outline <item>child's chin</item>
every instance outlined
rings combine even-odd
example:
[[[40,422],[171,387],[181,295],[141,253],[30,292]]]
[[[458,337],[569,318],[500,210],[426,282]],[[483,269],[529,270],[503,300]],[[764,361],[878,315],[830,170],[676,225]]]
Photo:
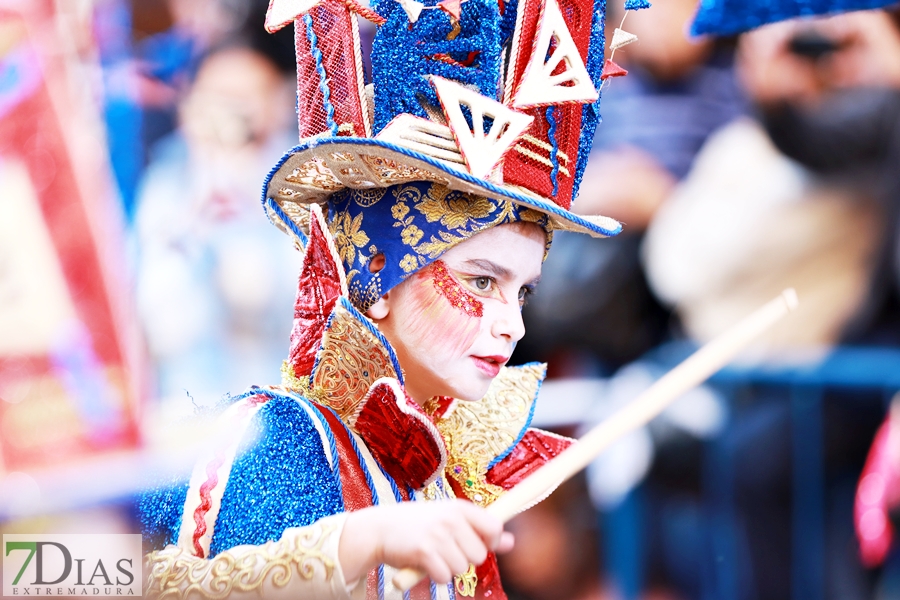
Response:
[[[469,402],[476,402],[481,400],[486,394],[490,386],[490,380],[482,386],[474,385],[465,390],[457,390],[457,395],[453,397],[459,400]]]

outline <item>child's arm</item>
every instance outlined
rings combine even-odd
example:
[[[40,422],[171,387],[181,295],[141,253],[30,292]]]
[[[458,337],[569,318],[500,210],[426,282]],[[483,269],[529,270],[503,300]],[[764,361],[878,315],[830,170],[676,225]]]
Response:
[[[321,519],[309,526],[286,529],[278,541],[257,545],[240,545],[221,552],[211,559],[201,558],[173,544],[159,551],[149,553],[145,558],[147,581],[146,595],[150,598],[184,599],[237,598],[296,598],[329,600],[365,598],[365,578],[348,587],[338,560],[338,547],[347,513],[342,513]]]
[[[199,558],[173,545],[148,555],[148,596],[152,598],[198,598],[285,597],[330,600],[361,598],[365,596],[365,574],[382,562],[397,568],[411,567],[425,572],[437,583],[448,583],[454,575],[465,572],[470,564],[482,564],[489,551],[505,552],[513,546],[512,534],[503,532],[502,522],[481,508],[462,500],[438,502],[408,502],[395,505],[373,507],[350,513],[343,513],[324,518],[309,526],[287,529],[279,541],[256,546],[248,545],[234,547],[210,559]]]

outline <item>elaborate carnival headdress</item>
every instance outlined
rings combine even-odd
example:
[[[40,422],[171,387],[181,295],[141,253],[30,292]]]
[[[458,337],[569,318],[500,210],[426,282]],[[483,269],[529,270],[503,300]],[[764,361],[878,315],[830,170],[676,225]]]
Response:
[[[604,71],[604,0],[443,0],[431,5],[412,0],[376,0],[371,10],[352,0],[271,0],[265,26],[272,32],[294,21],[298,76],[298,120],[301,143],[284,155],[266,180],[262,199],[270,220],[303,243],[311,204],[327,205],[327,219],[348,278],[350,299],[363,311],[389,289],[457,243],[489,227],[521,219],[536,222],[547,230],[571,230],[601,237],[618,234],[622,226],[611,218],[580,216],[571,212],[599,119],[599,89],[603,79],[625,73],[608,60]],[[377,27],[371,54],[372,80],[366,85],[357,16],[371,20]],[[365,266],[376,255],[385,256],[385,266],[375,274]],[[626,9],[650,6],[645,0],[627,0]]]

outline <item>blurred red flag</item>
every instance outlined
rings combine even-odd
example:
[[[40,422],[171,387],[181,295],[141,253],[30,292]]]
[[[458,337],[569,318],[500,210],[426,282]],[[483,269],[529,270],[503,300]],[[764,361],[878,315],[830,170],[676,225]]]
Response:
[[[138,413],[141,375],[140,346],[128,295],[121,211],[113,189],[96,88],[98,78],[91,72],[95,55],[89,19],[73,7],[47,0],[31,0],[0,10],[0,479],[12,470],[33,473],[74,465],[93,457],[138,447]]]

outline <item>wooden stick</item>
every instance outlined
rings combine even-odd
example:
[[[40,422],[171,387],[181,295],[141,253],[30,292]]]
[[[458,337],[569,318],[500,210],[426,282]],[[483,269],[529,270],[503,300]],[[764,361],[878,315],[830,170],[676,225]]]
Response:
[[[701,348],[651,386],[630,403],[596,426],[579,440],[491,504],[485,509],[505,522],[584,468],[608,447],[626,434],[646,424],[689,390],[700,384],[727,364],[741,351],[797,306],[798,302],[794,289],[787,289],[777,297]],[[402,569],[392,580],[396,588],[407,591],[426,575],[414,569]]]

